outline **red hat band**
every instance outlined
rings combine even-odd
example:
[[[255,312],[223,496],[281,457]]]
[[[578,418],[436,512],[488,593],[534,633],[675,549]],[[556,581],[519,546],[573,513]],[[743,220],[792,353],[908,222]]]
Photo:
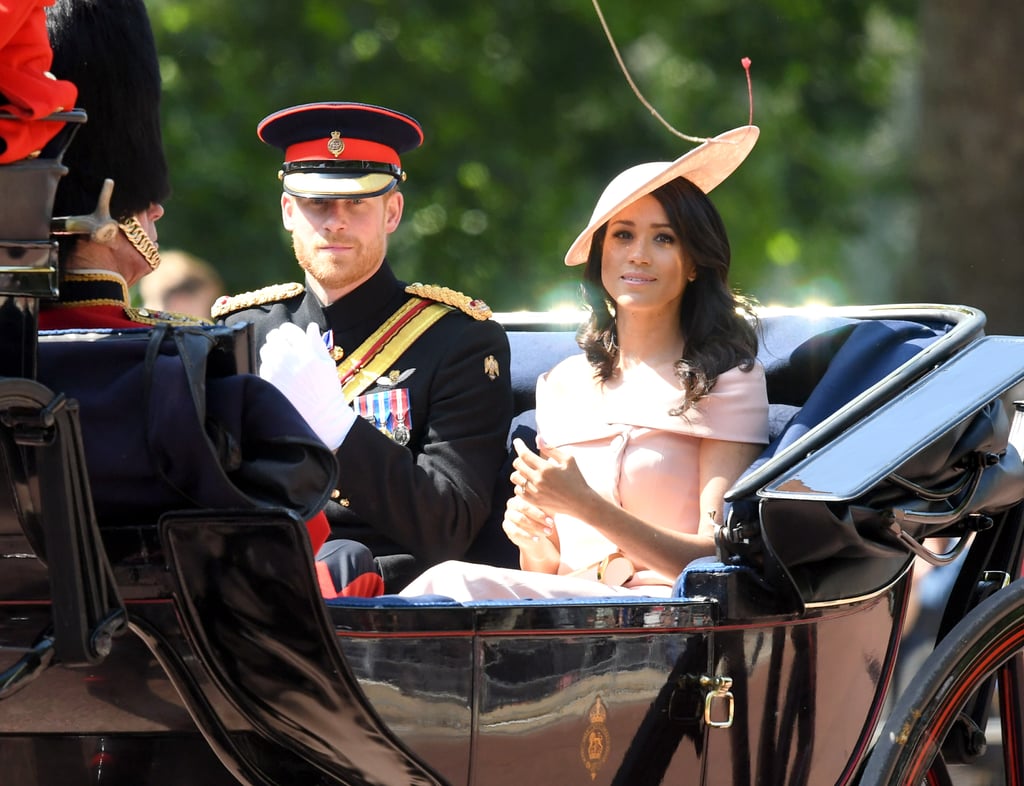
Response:
[[[400,161],[397,152],[389,146],[368,140],[355,138],[342,138],[340,132],[334,131],[330,136],[302,142],[288,146],[285,152],[285,163],[303,161],[330,161],[334,160],[369,161],[390,164],[400,168]]]

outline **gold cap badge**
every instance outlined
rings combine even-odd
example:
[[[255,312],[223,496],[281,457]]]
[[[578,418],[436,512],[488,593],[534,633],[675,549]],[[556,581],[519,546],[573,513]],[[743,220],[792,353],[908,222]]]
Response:
[[[328,152],[330,152],[336,159],[344,151],[345,147],[344,141],[341,138],[341,131],[332,131],[330,140],[328,140],[327,145]]]

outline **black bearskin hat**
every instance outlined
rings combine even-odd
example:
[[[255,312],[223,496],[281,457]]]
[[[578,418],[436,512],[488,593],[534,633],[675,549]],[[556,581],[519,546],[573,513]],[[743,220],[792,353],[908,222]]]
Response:
[[[46,9],[48,33],[54,56],[51,72],[58,78],[72,81],[78,88],[77,106],[85,110],[89,119],[79,130],[62,158],[69,171],[58,183],[53,215],[62,216],[90,213],[95,207],[104,178],[112,178],[115,184],[111,201],[111,216],[119,222],[166,199],[170,191],[160,125],[161,80],[153,34],[143,0],[58,0]]]

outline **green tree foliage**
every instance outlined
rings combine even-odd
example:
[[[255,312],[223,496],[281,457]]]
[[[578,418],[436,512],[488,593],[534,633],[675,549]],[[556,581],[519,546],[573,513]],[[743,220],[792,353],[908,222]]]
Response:
[[[291,104],[327,100],[353,100],[386,105],[415,116],[425,126],[425,145],[406,155],[406,215],[390,246],[390,259],[405,279],[446,284],[487,300],[495,309],[544,308],[576,301],[578,271],[564,268],[562,258],[610,177],[635,162],[673,159],[693,146],[663,127],[634,95],[615,60],[590,0],[303,0],[287,4],[276,0],[149,0],[165,80],[164,115],[174,192],[160,230],[163,245],[186,248],[218,265],[233,292],[299,277],[279,219],[279,153],[256,140],[255,126],[263,116]],[[753,60],[754,121],[763,134],[749,161],[713,195],[731,231],[736,286],[766,302],[798,303],[814,296],[836,302],[877,299],[892,270],[906,263],[912,234],[906,207],[906,155],[915,40],[911,0],[871,4],[850,0],[770,0],[755,4],[731,0],[649,3],[604,0],[601,7],[639,90],[669,123],[686,134],[705,137],[748,122],[748,97],[741,57]]]

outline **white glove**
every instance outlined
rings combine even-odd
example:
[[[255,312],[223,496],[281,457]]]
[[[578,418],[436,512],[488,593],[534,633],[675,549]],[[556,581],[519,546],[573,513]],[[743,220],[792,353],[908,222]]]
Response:
[[[270,331],[259,353],[261,361],[259,375],[279,389],[304,418],[309,426],[331,450],[336,450],[347,435],[357,416],[352,408],[345,402],[334,361],[322,339],[318,326],[311,322],[304,333],[296,324],[286,323]]]

